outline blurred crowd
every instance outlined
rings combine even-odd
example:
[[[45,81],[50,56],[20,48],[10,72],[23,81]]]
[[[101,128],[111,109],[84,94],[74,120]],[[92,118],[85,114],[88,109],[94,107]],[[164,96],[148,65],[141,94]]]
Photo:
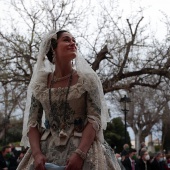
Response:
[[[124,144],[122,152],[118,154],[117,152],[116,156],[117,158],[121,168],[121,170],[170,170],[170,155],[165,155],[164,153],[160,152],[153,154],[155,155],[150,155],[147,150],[145,143],[143,143],[145,142],[141,143],[141,147],[138,153],[137,153],[136,149],[131,148],[130,149],[128,144]],[[1,149],[0,156],[0,170],[16,170],[18,165],[24,156],[26,152],[26,150],[22,151],[18,151],[13,144],[9,144],[11,145],[5,146]]]
[[[124,144],[122,152],[120,154],[116,154],[116,156],[121,167],[121,170],[170,170],[170,155],[166,155],[162,152],[155,153],[154,155],[150,155],[147,150],[146,146],[144,142],[142,142],[141,145],[141,147],[138,153],[137,153],[136,149],[131,148],[130,149],[128,144]]]
[[[18,165],[24,156],[24,154],[27,152],[25,151],[20,150],[22,151],[20,151],[16,150],[15,146],[13,144],[9,144],[11,145],[5,146],[1,149],[0,156],[0,170],[16,170]]]

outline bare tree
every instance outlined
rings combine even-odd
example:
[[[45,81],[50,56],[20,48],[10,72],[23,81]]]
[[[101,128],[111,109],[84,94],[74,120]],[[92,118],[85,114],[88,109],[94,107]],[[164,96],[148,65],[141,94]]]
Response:
[[[160,42],[153,36],[146,34],[147,26],[141,26],[144,19],[143,16],[136,18],[126,19],[127,27],[121,28],[119,23],[120,19],[115,20],[114,16],[116,15],[111,15],[111,11],[109,11],[104,7],[103,24],[99,24],[98,34],[101,36],[103,33],[103,37],[98,37],[93,46],[90,44],[92,50],[95,57],[88,63],[91,63],[93,69],[98,72],[101,77],[103,84],[103,88],[105,93],[114,92],[114,97],[118,91],[126,90],[125,91],[136,100],[133,102],[134,107],[128,117],[129,124],[135,132],[137,148],[139,148],[139,143],[144,140],[144,139],[152,129],[152,127],[162,119],[163,111],[165,105],[168,101],[163,94],[159,94],[164,92],[162,87],[166,85],[170,89],[168,81],[170,80],[170,54],[169,41],[167,36],[164,42]],[[101,48],[99,49],[99,44],[96,45],[96,42],[99,42]],[[138,86],[141,86],[140,91],[142,92],[139,92]],[[152,88],[153,89],[144,88],[146,87]],[[102,39],[102,41],[98,40]]]
[[[23,100],[25,97],[23,89],[19,89],[17,83],[13,84],[14,83],[8,83],[8,84],[1,87],[0,108],[1,106],[0,115],[1,119],[0,124],[0,139],[2,139],[5,134],[10,127],[10,118],[14,115],[11,113],[15,112],[18,114],[17,112],[21,112],[19,113],[22,114],[21,110],[24,108],[20,107],[22,104]]]
[[[0,35],[1,39],[0,46],[0,56],[1,54],[0,63],[2,72],[0,72],[1,82],[3,86],[7,85],[9,83],[17,84],[16,94],[25,91],[31,77],[33,70],[33,65],[36,61],[36,55],[41,37],[44,32],[53,29],[65,29],[66,27],[72,30],[81,45],[79,49],[92,67],[99,75],[102,81],[104,92],[108,94],[114,92],[116,96],[123,90],[128,92],[136,90],[135,86],[148,87],[156,89],[167,82],[170,78],[170,63],[169,42],[166,36],[164,42],[160,42],[150,35],[147,31],[148,26],[142,23],[145,18],[141,14],[143,13],[139,12],[130,18],[123,20],[120,15],[115,13],[115,6],[111,0],[107,7],[104,3],[96,9],[100,12],[95,16],[93,14],[95,9],[91,8],[90,4],[77,8],[76,0],[61,0],[57,1],[53,0],[49,1],[45,0],[40,2],[33,3],[32,6],[27,6],[26,1],[16,0],[11,2],[22,22],[16,25],[16,20],[11,21],[14,29],[10,33],[0,30]],[[129,119],[133,119],[135,115],[139,113],[139,116],[135,118],[136,123],[134,124],[129,121],[135,132],[139,131],[139,126],[144,127],[147,123],[147,130],[151,128],[147,121],[153,119],[147,117],[153,110],[149,106],[153,106],[151,101],[147,107],[141,107],[144,102],[144,98],[142,95],[138,103],[139,109],[135,110]],[[156,114],[161,111],[163,105],[160,101],[156,102],[157,110],[154,110],[154,114]],[[90,18],[95,23],[94,28],[89,26]],[[152,125],[157,121],[154,116]],[[18,25],[24,26],[22,31]],[[143,136],[147,135],[145,134],[143,129]],[[153,100],[157,101],[156,96]],[[140,125],[142,120],[144,124]],[[143,117],[140,113],[144,113]]]
[[[76,0],[61,0],[59,1],[51,0],[51,4],[48,0],[32,2],[34,3],[28,5],[26,1],[18,0],[12,0],[10,5],[12,6],[15,13],[20,18],[20,22],[15,19],[16,15],[14,17],[12,14],[7,16],[6,21],[9,19],[11,25],[13,29],[10,33],[4,30],[0,29],[0,38],[1,36],[0,45],[0,80],[2,87],[2,95],[0,103],[3,108],[0,113],[1,117],[3,118],[0,124],[0,138],[2,138],[10,123],[10,119],[13,114],[17,114],[17,107],[23,112],[25,104],[24,100],[22,99],[26,97],[26,90],[33,72],[33,66],[36,61],[36,57],[41,39],[43,33],[54,29],[58,30],[66,28],[75,30],[82,27],[86,23],[82,24],[83,20],[85,14],[86,15],[86,7],[82,7],[79,5],[80,8],[76,8]],[[5,123],[5,130],[3,127]]]
[[[145,141],[145,137],[147,137],[150,131],[151,132],[152,132],[153,126],[157,123],[161,121],[163,116],[165,105],[166,107],[167,101],[167,100],[161,90],[156,89],[152,89],[148,88],[138,87],[139,88],[134,88],[129,94],[132,100],[130,110],[128,114],[128,122],[130,126],[133,130],[135,134],[135,141],[136,147],[139,151],[140,143],[143,141]]]

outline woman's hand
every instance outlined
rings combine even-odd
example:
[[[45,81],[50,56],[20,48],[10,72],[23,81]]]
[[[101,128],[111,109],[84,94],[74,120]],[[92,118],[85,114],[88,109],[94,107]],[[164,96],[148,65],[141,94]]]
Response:
[[[83,166],[84,161],[83,160],[77,153],[73,153],[67,162],[66,169],[64,170],[81,170]]]
[[[38,153],[32,157],[34,157],[34,166],[35,170],[45,170],[45,166],[46,158],[42,153]]]

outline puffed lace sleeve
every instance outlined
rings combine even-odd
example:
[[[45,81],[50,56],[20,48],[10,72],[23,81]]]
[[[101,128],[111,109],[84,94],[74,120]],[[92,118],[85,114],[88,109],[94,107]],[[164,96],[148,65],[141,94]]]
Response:
[[[91,99],[89,94],[87,94],[87,114],[88,120],[91,124],[92,122],[93,127],[97,133],[99,131],[101,127],[101,109],[98,107],[97,106],[92,100],[93,99]]]
[[[33,96],[32,96],[31,100],[31,104],[29,117],[28,122],[28,127],[27,132],[29,132],[30,127],[34,127],[38,126],[37,127],[40,132],[41,128],[42,118],[43,112],[43,108],[40,102]]]

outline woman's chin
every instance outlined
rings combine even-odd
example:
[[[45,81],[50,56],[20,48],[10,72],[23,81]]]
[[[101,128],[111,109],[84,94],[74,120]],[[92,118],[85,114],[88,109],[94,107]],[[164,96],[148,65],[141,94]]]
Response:
[[[71,55],[71,58],[74,58],[72,59],[76,58],[77,54],[77,52],[73,52],[69,55]]]

